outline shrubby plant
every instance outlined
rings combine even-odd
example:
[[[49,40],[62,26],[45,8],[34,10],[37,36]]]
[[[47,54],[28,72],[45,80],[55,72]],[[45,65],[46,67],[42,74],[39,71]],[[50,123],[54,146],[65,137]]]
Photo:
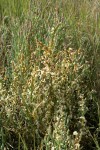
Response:
[[[46,2],[45,0],[40,3],[36,1],[30,3],[26,1],[25,6],[22,0],[20,9],[18,12],[18,3],[11,3],[11,14],[9,14],[9,7],[5,12],[4,9],[7,5],[5,1],[4,5],[0,1],[1,13],[2,11],[0,27],[0,149],[3,150],[7,149],[8,150],[15,149],[22,150],[56,150],[65,149],[71,150],[100,149],[99,140],[100,142],[99,133],[100,135],[99,126],[99,113],[100,115],[99,106],[100,106],[99,99],[99,89],[100,85],[99,78],[100,74],[99,67],[100,62],[99,59],[100,54],[99,51],[99,33],[98,35],[99,27],[99,10],[95,13],[97,7],[99,7],[99,1],[91,2],[85,0],[82,2],[78,0],[77,2],[66,0],[68,1],[55,2],[57,1]],[[91,9],[92,5],[94,9]]]

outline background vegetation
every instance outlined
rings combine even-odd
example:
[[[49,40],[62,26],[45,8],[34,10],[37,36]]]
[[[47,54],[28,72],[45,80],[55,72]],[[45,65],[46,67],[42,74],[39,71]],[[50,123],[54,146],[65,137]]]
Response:
[[[33,0],[0,0],[0,149],[3,150],[88,150],[100,150],[100,91],[100,45],[100,0],[53,0],[49,1],[43,0],[41,1],[37,0],[31,1]]]

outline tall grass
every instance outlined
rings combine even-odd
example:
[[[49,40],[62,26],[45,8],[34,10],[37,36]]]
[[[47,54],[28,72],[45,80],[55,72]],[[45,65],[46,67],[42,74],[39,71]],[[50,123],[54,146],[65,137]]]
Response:
[[[0,150],[9,150],[13,149],[20,150],[73,150],[100,149],[100,104],[99,100],[100,96],[99,92],[100,86],[100,50],[99,52],[100,46],[100,18],[100,4],[99,0],[92,1],[88,0],[78,0],[76,1],[72,0],[50,1],[42,0],[41,2],[37,0],[24,1],[6,0],[7,1],[0,0]]]

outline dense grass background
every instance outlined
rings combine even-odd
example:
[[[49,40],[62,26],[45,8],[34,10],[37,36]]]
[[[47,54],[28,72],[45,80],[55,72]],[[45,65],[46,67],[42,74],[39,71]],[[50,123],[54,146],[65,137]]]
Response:
[[[99,150],[100,148],[100,92],[100,36],[100,0],[59,0],[53,0],[49,1],[43,0],[41,1],[37,0],[31,1],[33,0],[0,0],[0,149],[3,150],[82,150],[88,149],[93,150]]]

